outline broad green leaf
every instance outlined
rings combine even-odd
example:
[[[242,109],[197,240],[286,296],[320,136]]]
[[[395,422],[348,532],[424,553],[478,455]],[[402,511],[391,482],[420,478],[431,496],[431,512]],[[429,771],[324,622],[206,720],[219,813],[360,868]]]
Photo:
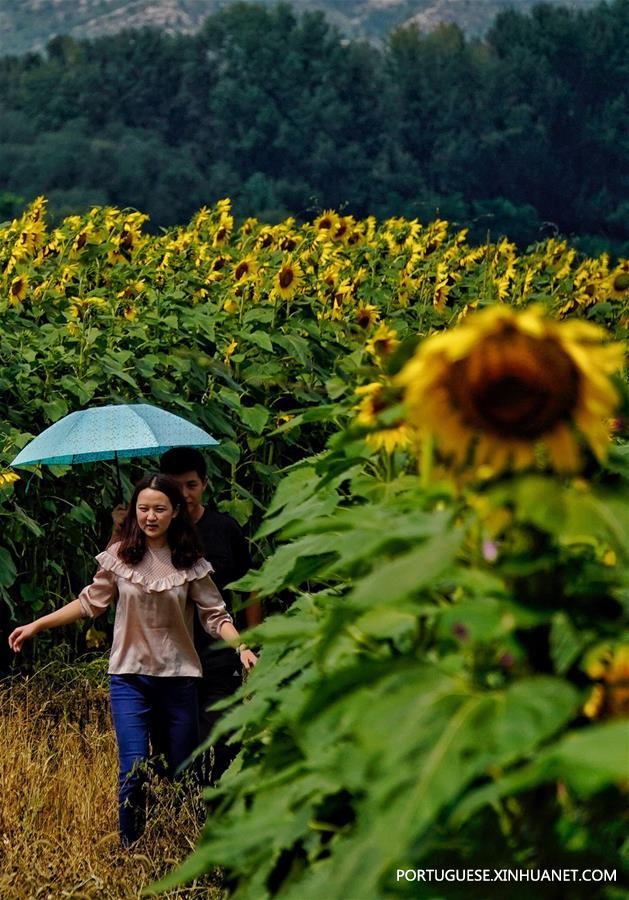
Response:
[[[240,448],[234,441],[223,441],[217,446],[212,448],[212,452],[216,454],[230,463],[236,463],[239,461],[241,453]]]
[[[269,336],[265,331],[256,331],[251,333],[241,333],[241,339],[251,343],[270,353],[273,353],[273,345]]]
[[[257,435],[262,434],[269,417],[269,411],[264,407],[260,405],[252,407],[241,407],[239,413],[241,421]]]
[[[68,414],[68,407],[66,402],[62,398],[41,404],[48,420],[49,421],[54,423],[63,417]]]
[[[457,528],[450,532],[429,539],[417,549],[406,553],[392,561],[379,566],[373,573],[358,584],[350,594],[348,600],[357,606],[364,606],[383,601],[392,604],[407,597],[412,596],[435,581],[454,561],[463,540],[463,532]]]
[[[231,516],[242,526],[248,522],[252,513],[253,505],[250,500],[241,498],[232,498],[232,499],[219,502],[218,507],[221,511]]]
[[[81,500],[69,511],[69,517],[81,524],[88,525],[93,525],[95,522],[95,514],[93,510],[85,500]]]
[[[16,568],[11,555],[6,548],[0,546],[0,585],[6,587],[11,586],[15,581],[17,574]]]
[[[586,797],[611,785],[625,782],[629,772],[629,721],[613,721],[605,724],[589,726],[567,734],[554,744],[541,751],[533,762],[499,778],[493,783],[472,792],[458,808],[451,819],[457,827],[480,807],[497,802],[500,798],[530,790],[541,784],[560,779],[571,787],[579,796]]]
[[[578,657],[592,636],[577,629],[567,614],[563,612],[554,613],[552,621],[550,635],[550,650],[556,672],[561,675],[568,671]]]

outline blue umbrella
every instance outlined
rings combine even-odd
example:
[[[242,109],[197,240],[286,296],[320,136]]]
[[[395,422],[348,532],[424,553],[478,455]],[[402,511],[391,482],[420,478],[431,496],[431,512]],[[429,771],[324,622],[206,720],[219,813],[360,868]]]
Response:
[[[202,429],[178,416],[148,404],[98,406],[71,413],[48,428],[24,447],[10,465],[18,467],[39,464],[71,464],[143,456],[160,455],[168,449],[181,446],[200,447],[216,445],[217,441]],[[120,489],[120,477],[118,471],[118,481]]]

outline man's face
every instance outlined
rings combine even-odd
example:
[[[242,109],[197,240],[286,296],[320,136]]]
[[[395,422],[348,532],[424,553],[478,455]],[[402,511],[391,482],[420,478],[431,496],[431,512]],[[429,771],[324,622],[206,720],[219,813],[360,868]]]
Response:
[[[178,484],[187,506],[190,515],[194,521],[202,505],[202,499],[204,491],[207,485],[207,479],[202,480],[196,471],[190,469],[190,471],[176,475],[171,476]]]

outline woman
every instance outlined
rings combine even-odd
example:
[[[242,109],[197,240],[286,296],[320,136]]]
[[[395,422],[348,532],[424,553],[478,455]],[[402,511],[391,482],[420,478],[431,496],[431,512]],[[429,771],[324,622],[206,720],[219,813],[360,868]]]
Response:
[[[121,841],[125,847],[131,844],[143,833],[145,817],[145,764],[149,754],[149,725],[158,715],[167,739],[167,765],[172,776],[198,745],[197,680],[201,675],[201,666],[193,642],[193,624],[196,604],[203,627],[213,636],[235,643],[240,637],[210,576],[212,565],[203,558],[178,485],[171,477],[154,473],[143,478],[135,488],[119,540],[96,557],[99,564],[93,583],[82,590],[78,597],[59,610],[13,630],[8,641],[14,652],[20,651],[25,641],[44,629],[66,625],[82,617],[97,617],[117,598],[113,640],[109,664],[111,705],[119,752],[119,814]],[[245,670],[251,668],[258,659],[243,643],[237,648]]]

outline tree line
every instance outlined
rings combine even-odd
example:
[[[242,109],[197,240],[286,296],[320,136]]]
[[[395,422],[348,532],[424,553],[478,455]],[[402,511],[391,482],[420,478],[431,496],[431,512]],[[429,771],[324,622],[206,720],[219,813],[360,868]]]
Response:
[[[437,214],[471,228],[473,238],[504,233],[525,244],[553,230],[580,237],[590,251],[626,252],[629,239],[628,162],[629,64],[629,0],[612,0],[584,12],[540,4],[529,14],[502,12],[484,39],[469,39],[453,24],[426,35],[411,27],[396,29],[382,46],[346,39],[317,12],[297,16],[289,5],[235,4],[208,17],[198,35],[169,35],[147,28],[88,41],[57,36],[44,53],[0,58],[0,219],[13,215],[34,195],[46,193],[53,212],[62,215],[96,204],[132,206],[149,212],[154,228],[183,222],[200,206],[231,195],[238,215],[277,220],[291,214],[303,220],[330,206],[358,216],[403,216],[425,220]]]

